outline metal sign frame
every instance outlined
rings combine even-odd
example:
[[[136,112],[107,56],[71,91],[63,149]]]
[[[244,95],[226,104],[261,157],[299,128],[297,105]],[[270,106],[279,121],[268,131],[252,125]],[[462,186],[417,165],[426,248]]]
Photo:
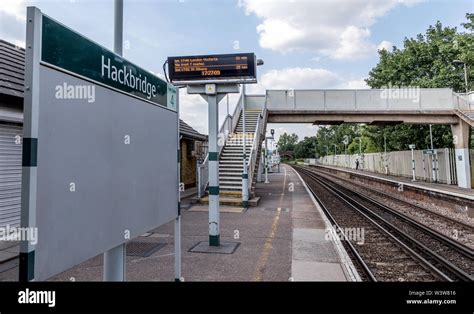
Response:
[[[237,53],[235,54],[223,54],[207,55],[185,56],[168,57],[168,69],[170,80],[173,84],[194,85],[217,84],[237,84],[241,83],[244,84],[257,83],[257,61],[255,53]],[[244,73],[237,73],[244,71],[236,69],[231,69],[236,73],[223,75],[211,75],[207,76],[196,74],[190,74],[186,77],[184,74],[175,72],[175,61],[180,59],[183,60],[187,59],[194,60],[198,59],[197,62],[207,58],[219,58],[240,57],[244,56],[248,59],[247,64],[248,67]],[[219,64],[214,65],[198,65],[206,68],[210,66],[217,66],[225,67],[230,65]],[[205,70],[196,70],[192,71],[190,70],[185,73],[196,72],[201,72]],[[197,76],[194,79],[193,76]],[[182,78],[176,77],[181,76]]]
[[[23,140],[21,222],[21,228],[38,228],[38,244],[23,239],[20,244],[20,281],[43,280],[52,276],[174,219],[179,222],[179,180],[177,152],[179,148],[178,92],[170,83],[166,85],[166,105],[157,104],[81,75],[41,62],[43,13],[37,7],[28,7],[25,70],[24,129]],[[96,103],[59,99],[53,93],[59,82],[94,86]],[[125,146],[123,129],[131,133],[131,146]],[[79,184],[71,191],[71,181]],[[168,160],[162,167],[158,166],[163,160]],[[155,193],[145,193],[147,189],[153,189]],[[170,132],[170,136],[163,137],[162,133]],[[94,154],[85,156],[89,151]],[[75,161],[71,156],[78,156]],[[174,104],[169,106],[170,99]]]

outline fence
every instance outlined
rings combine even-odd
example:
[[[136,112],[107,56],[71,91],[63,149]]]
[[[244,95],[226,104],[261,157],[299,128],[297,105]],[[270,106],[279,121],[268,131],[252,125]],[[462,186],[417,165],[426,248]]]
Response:
[[[329,155],[318,159],[321,164],[356,169],[356,160],[359,160],[359,169],[366,171],[391,175],[407,177],[412,177],[412,161],[411,150],[406,151],[399,151],[386,153],[370,153],[362,155]],[[433,155],[423,154],[422,150],[414,150],[415,168],[415,175],[417,180],[450,184],[457,184],[456,167],[454,149],[443,148],[445,149],[437,149],[437,154]],[[473,151],[471,151],[471,161],[474,156]]]

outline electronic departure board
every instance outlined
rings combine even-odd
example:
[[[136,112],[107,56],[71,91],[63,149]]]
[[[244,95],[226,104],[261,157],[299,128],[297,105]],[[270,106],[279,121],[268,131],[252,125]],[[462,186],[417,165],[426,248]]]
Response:
[[[168,57],[168,62],[169,76],[172,83],[200,84],[201,83],[220,83],[224,82],[235,83],[256,83],[256,58],[254,53],[241,53],[239,54],[230,54],[212,55],[192,56]]]

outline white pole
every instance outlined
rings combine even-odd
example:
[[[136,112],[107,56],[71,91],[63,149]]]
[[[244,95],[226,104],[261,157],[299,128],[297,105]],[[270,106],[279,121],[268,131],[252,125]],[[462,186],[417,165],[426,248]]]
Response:
[[[267,138],[265,135],[265,183],[269,183],[268,176],[268,149],[267,142]]]
[[[415,163],[414,152],[414,148],[411,148],[412,162],[412,174],[413,176],[412,181],[416,181],[415,168]]]
[[[242,137],[243,141],[243,162],[242,185],[242,204],[244,208],[248,208],[249,191],[248,184],[248,176],[246,148],[247,145],[246,140],[246,113],[245,115],[246,103],[245,99],[246,91],[246,86],[244,83],[242,86],[242,111],[243,133]]]
[[[103,255],[104,259],[103,274],[103,281],[126,281],[126,244],[124,243],[107,251]],[[122,55],[123,51],[122,49],[123,45],[123,0],[115,0],[114,11],[114,52],[119,55]]]
[[[175,257],[174,261],[175,265],[175,282],[181,282],[181,211],[180,202],[181,198],[180,193],[180,184],[181,178],[180,174],[181,146],[180,140],[181,138],[180,132],[179,95],[179,89],[178,89],[176,101],[176,107],[178,119],[177,120],[178,128],[177,132],[178,144],[178,156],[177,175],[177,179],[178,187],[177,185],[178,193],[178,214],[174,222],[174,249]]]
[[[386,136],[384,133],[384,162],[385,174],[388,175],[388,171],[387,154],[387,149],[386,140]]]
[[[218,107],[217,94],[207,95],[208,104],[209,128],[209,160],[208,158],[209,166],[209,246],[220,246],[220,238],[219,223],[220,219],[219,214],[219,172],[218,149]],[[216,85],[212,90],[216,90]]]
[[[429,126],[430,136],[431,149],[433,154],[432,155],[432,173],[433,181],[436,182],[437,182],[436,164],[433,145],[432,127],[431,123]]]

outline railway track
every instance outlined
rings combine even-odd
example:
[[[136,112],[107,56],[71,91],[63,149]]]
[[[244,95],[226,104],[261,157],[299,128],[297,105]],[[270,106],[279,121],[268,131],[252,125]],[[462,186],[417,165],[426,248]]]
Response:
[[[303,167],[293,167],[302,175],[320,204],[337,230],[344,230],[348,228],[359,228],[365,231],[365,243],[361,245],[350,239],[343,242],[366,280],[401,281],[472,281],[472,251],[449,238],[441,234],[435,233],[418,222],[403,215],[383,204],[332,181],[330,177],[322,175]]]
[[[469,235],[471,238],[465,241],[470,240],[472,241],[472,234],[474,233],[474,227],[470,224],[442,214],[419,205],[414,204],[393,195],[365,185],[364,186],[356,185],[351,180],[337,176],[334,174],[321,170],[317,170],[313,167],[311,170],[333,178],[339,181],[342,181],[354,186],[359,190],[365,190],[374,196],[378,196],[384,199],[388,199],[399,204],[404,207],[409,211],[420,214],[419,218],[424,220],[428,218],[432,221],[437,220],[440,228],[453,230],[457,230],[459,235],[466,235],[466,239]],[[463,241],[461,237],[458,242],[463,242]]]

